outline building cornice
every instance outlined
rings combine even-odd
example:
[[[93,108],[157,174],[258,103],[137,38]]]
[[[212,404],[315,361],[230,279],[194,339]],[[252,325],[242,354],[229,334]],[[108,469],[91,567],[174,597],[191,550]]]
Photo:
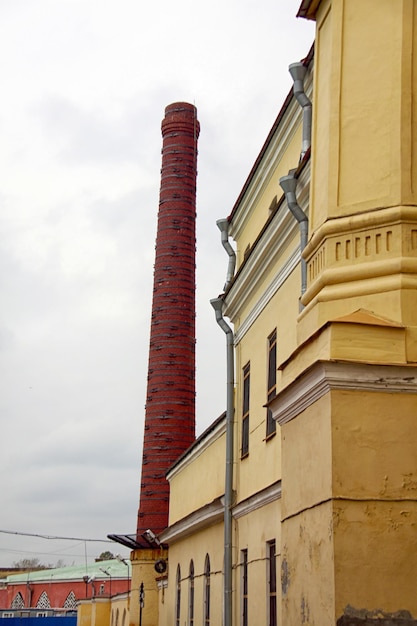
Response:
[[[275,176],[281,160],[299,127],[302,123],[303,112],[300,106],[292,95],[290,90],[290,97],[279,123],[268,140],[268,145],[261,150],[262,158],[257,160],[255,169],[251,172],[250,180],[246,183],[244,192],[240,197],[232,212],[233,217],[230,222],[229,233],[234,240],[238,239],[248,220],[253,211],[253,207],[257,205],[266,188]],[[312,98],[313,82],[313,73],[311,67],[305,79],[305,89],[308,96]],[[281,191],[278,184],[277,179],[277,190]]]
[[[257,298],[257,302],[235,331],[235,340],[237,344],[270,301],[278,290],[300,261],[300,245],[296,246],[290,254],[285,256],[284,262],[279,267],[279,258],[287,247],[292,239],[297,236],[299,228],[298,224],[287,208],[285,202],[282,202],[279,209],[267,225],[252,251],[225,297],[225,305],[224,314],[228,316],[232,322],[237,318],[261,283],[272,266],[278,266],[279,269],[262,294]],[[304,212],[308,215],[309,197],[310,163],[309,161],[300,173],[297,191],[297,200]]]
[[[352,363],[343,361],[319,361],[306,370],[292,383],[277,395],[269,405],[274,419],[281,425],[290,421],[326,394],[333,390],[342,390],[399,393],[417,393],[417,366],[376,365]]]
[[[260,199],[266,188],[275,174],[283,153],[287,148],[301,123],[302,117],[301,109],[297,102],[293,100],[288,107],[286,115],[282,121],[278,132],[273,136],[262,160],[254,174],[245,194],[241,200],[239,208],[230,224],[229,232],[231,237],[236,240],[239,238],[253,210],[253,206],[258,204]]]
[[[162,543],[170,545],[191,535],[198,531],[211,526],[223,520],[224,514],[224,498],[222,495],[209,504],[204,506],[171,525],[158,536]],[[233,517],[237,519],[271,503],[277,500],[281,497],[281,481],[278,481],[244,500],[233,507]]]
[[[278,481],[244,500],[233,507],[233,518],[238,519],[250,513],[275,501],[281,498],[281,481]]]
[[[207,429],[200,436],[178,460],[167,473],[167,479],[170,481],[185,468],[191,464],[208,448],[226,432],[226,418],[224,413]]]
[[[303,0],[298,10],[297,17],[302,17],[307,19],[314,20],[316,15],[317,10],[322,0]]]

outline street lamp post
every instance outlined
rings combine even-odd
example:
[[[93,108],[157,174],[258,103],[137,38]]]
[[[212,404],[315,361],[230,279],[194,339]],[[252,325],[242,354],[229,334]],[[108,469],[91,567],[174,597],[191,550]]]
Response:
[[[120,556],[122,555],[116,555],[116,559],[121,562],[125,564],[123,565],[126,565],[128,572],[128,588],[127,590],[129,594],[130,590],[130,577],[129,562]]]
[[[110,589],[109,594],[111,598],[112,595],[112,580],[111,573],[107,570],[103,568],[100,568],[100,572],[101,571],[108,576],[109,576],[110,582]]]
[[[139,596],[140,611],[139,620],[139,626],[142,626],[142,611],[144,607],[145,599],[144,583],[142,582],[141,581]]]

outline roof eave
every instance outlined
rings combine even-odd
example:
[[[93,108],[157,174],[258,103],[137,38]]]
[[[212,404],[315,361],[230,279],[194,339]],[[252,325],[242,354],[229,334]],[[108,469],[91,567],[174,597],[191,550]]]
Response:
[[[301,17],[306,19],[315,20],[316,16],[317,10],[322,0],[302,0],[302,1],[297,14],[297,17]]]

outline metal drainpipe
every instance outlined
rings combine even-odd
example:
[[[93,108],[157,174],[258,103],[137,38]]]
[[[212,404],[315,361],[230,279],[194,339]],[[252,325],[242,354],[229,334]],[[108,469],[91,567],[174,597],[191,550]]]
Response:
[[[299,205],[297,201],[295,192],[298,182],[292,171],[287,176],[281,177],[279,181],[280,185],[284,192],[289,210],[298,222],[300,229],[300,240],[301,262],[301,296],[305,293],[307,286],[307,267],[306,262],[302,255],[303,251],[306,246],[308,238],[308,219],[306,215]],[[300,310],[302,307],[300,304]]]
[[[227,218],[223,218],[216,221],[216,223],[221,232],[221,241],[224,248],[229,256],[229,260],[227,272],[226,282],[224,286],[224,291],[226,291],[230,284],[233,278],[235,269],[236,260],[236,256],[234,250],[229,242],[229,238],[228,233],[229,223]]]
[[[303,124],[302,147],[300,159],[301,161],[311,145],[312,108],[312,103],[305,93],[304,88],[304,80],[307,70],[306,66],[300,62],[289,65],[289,71],[294,82],[293,91],[295,97],[303,110]]]
[[[223,302],[222,298],[216,298],[209,301],[215,310],[216,321],[226,334],[227,348],[227,397],[226,420],[226,456],[225,479],[224,514],[224,566],[225,570],[224,579],[224,626],[232,626],[232,525],[233,519],[232,515],[233,495],[233,467],[234,433],[233,429],[234,407],[234,336],[231,328],[224,319],[222,314]]]

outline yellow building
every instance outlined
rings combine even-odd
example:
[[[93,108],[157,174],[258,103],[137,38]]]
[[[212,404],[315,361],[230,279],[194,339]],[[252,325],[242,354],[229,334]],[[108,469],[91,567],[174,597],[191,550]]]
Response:
[[[416,166],[417,0],[303,0],[298,15],[316,20],[315,52],[291,68],[295,90],[287,98],[228,219],[218,222],[230,261],[225,295],[212,303],[229,345],[232,336],[235,379],[227,413],[206,431],[170,471],[170,525],[160,539],[169,546],[169,572],[159,578],[159,625],[232,626],[321,624],[416,623],[417,597],[414,588],[417,577],[416,537],[417,511],[417,247]]]

